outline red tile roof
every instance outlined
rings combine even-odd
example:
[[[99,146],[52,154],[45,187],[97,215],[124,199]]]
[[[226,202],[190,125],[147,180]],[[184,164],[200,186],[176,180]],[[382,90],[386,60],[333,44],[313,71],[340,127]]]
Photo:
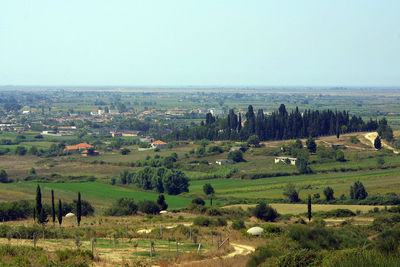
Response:
[[[85,143],[81,143],[79,144],[70,146],[66,146],[66,149],[69,150],[77,150],[82,149],[93,148],[93,146],[89,144]]]

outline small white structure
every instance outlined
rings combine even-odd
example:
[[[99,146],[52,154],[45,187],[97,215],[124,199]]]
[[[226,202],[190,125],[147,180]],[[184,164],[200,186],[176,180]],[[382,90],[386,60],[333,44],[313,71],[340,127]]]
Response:
[[[233,161],[228,159],[218,159],[217,161],[216,159],[216,164],[220,165],[233,164]]]
[[[276,157],[275,160],[275,164],[280,163],[280,162],[287,163],[289,161],[291,165],[295,165],[297,160],[297,158],[281,157]]]
[[[158,213],[162,214],[168,214],[168,211],[167,210],[163,210]]]
[[[67,218],[73,217],[76,215],[72,213],[69,213],[64,216]]]
[[[264,231],[263,228],[256,226],[258,227],[253,227],[247,230],[247,233],[254,236],[260,236],[263,232]]]

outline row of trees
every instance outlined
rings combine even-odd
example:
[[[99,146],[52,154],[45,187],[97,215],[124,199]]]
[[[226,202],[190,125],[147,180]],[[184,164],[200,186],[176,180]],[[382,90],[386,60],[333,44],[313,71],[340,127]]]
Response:
[[[157,168],[150,167],[146,167],[141,169],[135,173],[130,173],[126,170],[122,171],[120,175],[120,179],[122,184],[128,184],[133,183],[140,188],[147,190],[154,190],[160,193],[166,193],[170,195],[177,195],[183,192],[188,192],[189,182],[184,172],[177,170],[172,169],[172,170],[163,167]]]
[[[241,113],[236,114],[232,108],[226,118],[220,118],[214,117],[210,112],[206,116],[206,121],[201,123],[201,125],[191,128],[188,127],[179,131],[175,131],[169,135],[169,139],[176,140],[180,140],[191,139],[195,140],[204,138],[210,140],[239,140],[244,141],[253,135],[257,135],[260,141],[290,139],[321,136],[326,135],[337,135],[337,138],[342,133],[361,131],[370,131],[378,129],[378,122],[372,119],[365,123],[361,117],[351,116],[348,111],[314,110],[305,110],[302,114],[297,107],[289,113],[286,108],[282,103],[278,110],[267,116],[264,115],[264,111],[260,109],[255,113],[251,104],[249,107],[243,119]]]
[[[43,225],[45,225],[49,221],[48,214],[47,210],[43,207],[42,202],[42,195],[40,186],[38,184],[36,191],[36,197],[35,206],[33,210],[33,216],[34,220]],[[54,195],[54,191],[51,189],[51,219],[54,225],[57,216],[58,224],[61,226],[63,217],[65,214],[65,209],[60,198],[58,202],[57,213],[56,211]],[[76,214],[77,221],[79,227],[83,213],[82,215],[82,205],[81,194],[82,193],[78,192],[78,197],[76,201],[74,201]],[[94,213],[94,210],[87,201],[85,204],[85,215]]]
[[[364,186],[361,181],[356,181],[350,188],[350,199],[357,200],[362,200],[366,198],[367,198],[368,194]],[[291,203],[295,203],[300,201],[299,194],[299,190],[297,190],[294,184],[290,183],[289,182],[284,189],[283,194]],[[326,201],[336,200],[335,199],[334,192],[333,188],[332,188],[328,186],[323,191]],[[314,198],[319,199],[321,196],[317,193],[318,194],[314,194]]]
[[[162,194],[160,194],[156,202],[149,200],[145,200],[141,201],[136,204],[133,198],[121,198],[116,201],[113,206],[106,210],[105,214],[109,216],[121,216],[132,215],[136,214],[138,210],[144,213],[149,214],[158,214],[161,210],[165,210],[169,207],[165,200],[165,196]]]

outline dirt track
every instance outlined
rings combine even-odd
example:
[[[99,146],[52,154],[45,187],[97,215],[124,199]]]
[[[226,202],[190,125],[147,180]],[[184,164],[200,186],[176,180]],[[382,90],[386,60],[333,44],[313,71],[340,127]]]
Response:
[[[369,141],[372,143],[367,145],[372,145],[373,148],[374,146],[374,142],[379,133],[376,132],[372,132],[370,133],[366,133],[364,137]],[[383,147],[391,150],[396,154],[400,153],[398,152],[400,151],[394,150],[396,149],[386,143],[385,141],[381,140],[382,145]]]

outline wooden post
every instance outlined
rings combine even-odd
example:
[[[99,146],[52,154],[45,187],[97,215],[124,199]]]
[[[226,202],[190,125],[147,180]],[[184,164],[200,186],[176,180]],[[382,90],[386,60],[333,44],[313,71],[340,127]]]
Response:
[[[36,233],[34,233],[33,236],[34,247],[36,250],[36,244],[37,240]]]
[[[198,251],[199,255],[201,255],[201,251],[202,241],[202,237],[200,237],[200,242],[198,247]]]
[[[152,252],[153,246],[151,241],[150,243],[150,257],[152,257],[152,255],[153,253],[152,254],[153,250]]]
[[[190,240],[192,240],[192,228],[190,226]]]
[[[176,244],[177,256],[179,256],[179,252],[178,241],[176,241]]]
[[[160,239],[162,239],[162,224],[160,222]]]
[[[217,241],[217,247],[219,251],[220,246],[219,245],[219,241]]]
[[[212,231],[210,231],[211,238],[211,242],[213,246],[213,235]]]
[[[91,247],[92,253],[94,256],[94,237],[91,241]]]

